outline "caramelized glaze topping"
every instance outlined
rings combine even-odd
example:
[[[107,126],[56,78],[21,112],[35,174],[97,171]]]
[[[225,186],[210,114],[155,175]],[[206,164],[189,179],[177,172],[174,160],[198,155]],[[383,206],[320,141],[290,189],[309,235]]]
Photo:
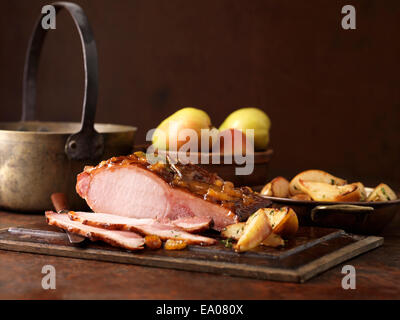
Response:
[[[85,167],[85,172],[90,174],[94,171],[103,168],[111,168],[121,166],[127,166],[136,165],[148,170],[156,174],[173,187],[183,189],[205,200],[219,205],[235,213],[241,222],[260,208],[264,208],[270,206],[271,202],[255,193],[248,187],[235,188],[233,182],[225,181],[216,174],[208,171],[196,165],[176,163],[178,164],[159,162],[152,164],[147,161],[146,156],[143,152],[137,152],[127,156],[113,157],[107,160],[101,162],[95,167]]]

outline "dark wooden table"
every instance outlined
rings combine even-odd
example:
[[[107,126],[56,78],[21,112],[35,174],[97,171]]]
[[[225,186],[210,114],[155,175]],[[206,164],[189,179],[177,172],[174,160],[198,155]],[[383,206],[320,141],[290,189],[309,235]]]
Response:
[[[33,254],[21,253],[0,250],[0,299],[400,299],[400,240],[398,224],[396,220],[385,234],[385,244],[379,248],[355,258],[326,272],[303,284],[299,284],[264,281],[201,273],[127,265]],[[45,217],[42,215],[0,212],[0,228],[36,223]],[[344,290],[341,286],[342,277],[341,270],[344,264],[352,264],[356,269],[356,290]],[[56,268],[56,290],[43,290],[41,284],[43,275],[41,271],[43,266],[49,264]]]

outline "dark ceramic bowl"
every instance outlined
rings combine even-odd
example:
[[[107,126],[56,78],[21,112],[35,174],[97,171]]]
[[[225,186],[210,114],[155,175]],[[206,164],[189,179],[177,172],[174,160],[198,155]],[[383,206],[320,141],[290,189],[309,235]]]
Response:
[[[294,209],[299,219],[300,225],[306,225],[326,227],[337,228],[343,229],[349,232],[360,234],[380,234],[389,224],[400,210],[400,198],[396,200],[380,202],[337,202],[303,201],[284,198],[280,198],[267,196],[262,196],[271,200],[276,206],[288,206]]]

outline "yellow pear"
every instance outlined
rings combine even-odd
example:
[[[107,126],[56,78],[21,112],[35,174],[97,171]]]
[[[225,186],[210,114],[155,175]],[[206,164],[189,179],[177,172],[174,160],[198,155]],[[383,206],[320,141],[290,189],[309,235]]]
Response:
[[[267,148],[269,141],[269,131],[271,126],[271,122],[267,114],[263,111],[257,108],[244,108],[236,110],[232,113],[226,118],[222,124],[219,129],[221,131],[232,128],[241,130],[245,133],[246,129],[254,129],[254,146],[256,150],[264,150]]]
[[[152,138],[153,145],[155,149],[168,150],[174,149],[179,150],[183,145],[189,141],[198,143],[198,147],[200,150],[201,142],[201,129],[211,129],[211,120],[207,113],[202,110],[195,108],[188,107],[179,110],[161,122],[155,131]],[[190,130],[184,130],[186,129],[192,129]]]

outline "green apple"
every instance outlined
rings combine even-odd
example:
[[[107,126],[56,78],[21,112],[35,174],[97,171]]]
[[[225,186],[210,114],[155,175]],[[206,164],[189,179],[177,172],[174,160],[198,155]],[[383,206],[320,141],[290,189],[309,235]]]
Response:
[[[170,150],[172,145],[176,145],[178,151],[182,145],[189,141],[189,137],[185,140],[178,140],[179,134],[183,129],[193,129],[197,136],[198,146],[200,146],[201,140],[201,129],[211,129],[211,120],[207,113],[202,110],[195,108],[188,107],[179,110],[161,122],[154,133],[152,139],[153,145],[155,149]]]
[[[230,128],[242,130],[244,133],[246,129],[254,129],[254,146],[256,150],[264,150],[267,148],[269,141],[269,131],[271,126],[271,122],[267,114],[263,111],[257,108],[243,108],[235,111],[228,116],[224,121],[218,130],[222,131]]]

